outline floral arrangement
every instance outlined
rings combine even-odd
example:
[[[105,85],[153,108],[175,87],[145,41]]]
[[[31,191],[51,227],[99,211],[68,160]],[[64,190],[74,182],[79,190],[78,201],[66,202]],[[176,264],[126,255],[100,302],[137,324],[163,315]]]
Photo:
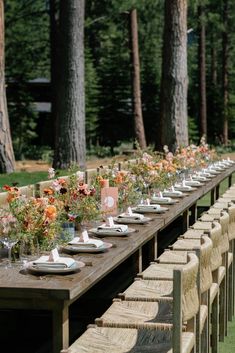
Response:
[[[114,160],[109,169],[108,169],[101,175],[96,175],[93,182],[96,187],[98,198],[100,195],[101,189],[104,185],[107,179],[110,187],[118,187],[118,206],[119,210],[123,210],[127,207],[136,203],[140,197],[137,191],[136,184],[136,176],[129,171],[119,170],[117,166],[115,166],[115,162]]]
[[[71,222],[82,223],[97,219],[100,214],[100,206],[99,202],[96,197],[96,190],[94,186],[89,186],[85,183],[84,178],[84,173],[79,171],[65,178],[58,178],[53,180],[51,186],[48,188],[44,189],[44,195],[49,198],[51,203],[58,203],[61,205],[60,220],[62,222]],[[50,176],[53,177],[53,171],[51,167],[50,172]]]
[[[12,220],[14,220],[16,225],[14,231],[17,231],[17,236],[20,241],[27,243],[29,247],[38,246],[42,249],[51,249],[58,241],[58,237],[60,226],[57,219],[60,209],[57,205],[53,204],[49,198],[39,198],[31,197],[27,198],[25,195],[21,195],[16,187],[11,187],[6,185],[2,188],[8,192],[9,213],[7,220],[5,217],[5,229],[11,227],[12,229]]]

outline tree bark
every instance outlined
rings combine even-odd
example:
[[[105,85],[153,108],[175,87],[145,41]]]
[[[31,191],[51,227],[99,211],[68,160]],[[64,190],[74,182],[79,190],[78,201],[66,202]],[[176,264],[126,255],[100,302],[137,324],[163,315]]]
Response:
[[[228,63],[229,51],[228,24],[228,0],[224,0],[223,3],[223,17],[224,29],[222,39],[222,45],[223,49],[222,54],[222,72],[223,78],[222,76],[223,94],[223,143],[228,146],[228,104],[229,100],[228,75]]]
[[[215,41],[214,34],[212,34],[211,39],[211,80],[214,87],[217,85],[217,51],[215,45]]]
[[[132,9],[130,13],[131,40],[132,74],[133,99],[134,121],[135,135],[141,149],[146,149],[146,143],[145,132],[142,113],[141,93],[140,78],[140,64],[139,55],[138,36],[138,32],[137,13],[136,9]]]
[[[60,74],[59,70],[59,66],[57,63],[59,56],[59,45],[58,41],[59,37],[59,8],[58,4],[59,4],[58,0],[50,0],[50,8],[49,12],[50,18],[50,63],[51,85],[51,117],[53,124],[53,148],[58,145],[56,142],[56,138],[58,137],[58,133],[57,129],[58,125],[58,115],[57,100],[57,96],[58,78]]]
[[[199,125],[200,137],[204,136],[206,140],[207,138],[207,114],[206,91],[206,46],[205,42],[206,40],[206,36],[204,18],[204,9],[203,5],[199,5],[198,8],[199,31],[199,39],[198,52],[199,74]]]
[[[169,148],[174,151],[177,146],[188,145],[188,127],[187,104],[187,91],[188,87],[187,64],[187,0],[165,0],[164,22],[163,45],[162,74],[161,83],[160,112],[160,128],[161,132],[160,137],[161,147],[167,144]],[[155,145],[159,147],[158,141]]]
[[[66,169],[75,163],[84,169],[85,165],[86,147],[85,130],[85,108],[84,85],[84,0],[72,0],[68,1],[60,0],[60,7],[59,42],[60,55],[59,62],[59,73],[57,93],[58,123],[54,162],[53,164],[55,168]]]
[[[5,80],[5,40],[4,35],[5,37],[4,26],[4,1],[0,0],[0,173],[10,173],[14,171],[14,167],[15,161],[13,149],[12,144],[10,128],[8,114],[6,97]]]

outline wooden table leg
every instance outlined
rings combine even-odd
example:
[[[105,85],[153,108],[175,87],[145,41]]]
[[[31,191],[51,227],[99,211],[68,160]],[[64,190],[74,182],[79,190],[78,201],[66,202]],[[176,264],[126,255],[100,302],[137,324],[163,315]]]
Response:
[[[53,336],[53,353],[59,353],[63,349],[67,349],[69,346],[69,307],[67,303],[68,302],[64,302],[53,309],[53,332],[52,330]]]
[[[188,230],[189,226],[189,213],[188,209],[184,211],[183,214],[183,220],[182,229],[182,233],[186,232]]]

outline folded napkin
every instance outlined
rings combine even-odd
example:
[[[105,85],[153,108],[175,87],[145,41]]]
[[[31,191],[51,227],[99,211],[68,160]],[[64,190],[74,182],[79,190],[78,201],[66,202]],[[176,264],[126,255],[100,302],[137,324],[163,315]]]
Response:
[[[83,247],[88,248],[86,247],[93,248],[98,248],[103,246],[104,242],[102,240],[89,238],[89,240],[85,242],[84,241],[80,241],[80,237],[76,237],[67,244],[79,247]]]
[[[75,262],[76,261],[72,258],[66,257],[60,257],[55,261],[49,261],[49,256],[41,256],[40,258],[34,261],[33,262],[33,266],[39,268],[59,268],[57,269],[70,268]]]
[[[122,218],[129,219],[140,220],[145,218],[144,215],[136,213],[128,214],[130,213],[123,213],[119,215],[118,214],[117,218]]]
[[[172,201],[173,200],[169,197],[152,196],[151,199],[152,201],[159,202],[159,203],[162,202],[167,202],[167,203]]]
[[[195,180],[185,180],[185,185],[188,186],[201,186],[202,185],[199,181]]]
[[[173,190],[166,190],[163,192],[164,196],[170,196],[168,197],[173,196],[181,196],[183,193],[181,191],[177,190],[171,191]]]
[[[97,227],[98,232],[99,231],[106,232],[111,232],[109,231],[116,232],[126,232],[128,230],[128,226],[123,224],[120,224],[111,226],[104,224],[103,224]]]
[[[177,189],[191,190],[192,189],[191,186],[187,185],[179,184],[175,184],[174,188],[175,187]]]
[[[159,210],[161,209],[160,205],[158,204],[149,204],[151,205],[143,204],[139,204],[138,206],[137,204],[137,209],[143,211]]]
[[[208,180],[205,176],[199,175],[195,174],[197,175],[192,175],[192,179],[194,180],[203,181],[207,181]]]

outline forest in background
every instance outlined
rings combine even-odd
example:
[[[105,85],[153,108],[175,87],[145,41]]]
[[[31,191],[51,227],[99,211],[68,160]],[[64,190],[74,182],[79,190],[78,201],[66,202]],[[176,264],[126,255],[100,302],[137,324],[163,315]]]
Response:
[[[104,0],[98,1],[86,0],[85,17],[85,85],[87,153],[105,155],[113,154],[123,145],[134,145],[134,126],[132,104],[131,66],[130,43],[130,22],[129,13],[131,8],[137,8],[141,77],[142,108],[146,135],[148,145],[154,145],[158,137],[159,127],[159,103],[162,55],[162,35],[164,23],[164,1],[150,0],[137,1],[121,0]],[[39,113],[35,108],[34,99],[29,83],[36,79],[46,81],[48,85],[46,89],[50,92],[51,59],[50,54],[50,1],[40,0],[6,0],[5,5],[5,37],[6,43],[5,52],[6,58],[5,62],[8,108],[15,154],[16,159],[49,156],[54,147],[53,129],[54,123],[49,112]],[[225,27],[224,16],[224,0],[208,0],[203,2],[205,6],[202,20],[206,30],[206,52],[207,134],[209,143],[223,144],[222,125],[224,91],[223,82],[223,38],[226,33],[228,41],[228,94],[229,144],[232,145],[235,130],[234,121],[235,117],[234,44],[235,38],[234,27],[235,5],[232,0],[226,0],[228,7],[228,20]],[[197,143],[200,138],[199,113],[200,109],[199,75],[199,60],[198,1],[188,1],[188,75],[189,79],[188,100],[189,132],[190,140]],[[12,90],[11,85],[17,85],[17,90]]]

